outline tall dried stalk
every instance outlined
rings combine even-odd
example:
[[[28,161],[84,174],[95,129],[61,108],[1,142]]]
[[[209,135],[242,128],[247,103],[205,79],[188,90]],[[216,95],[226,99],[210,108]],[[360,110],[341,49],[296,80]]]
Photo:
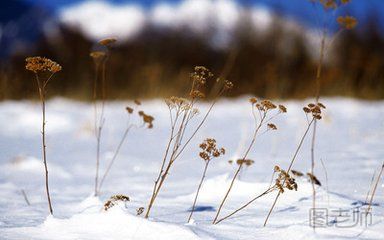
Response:
[[[112,38],[108,38],[100,41],[99,40],[99,44],[107,48],[107,52],[99,51],[91,52],[90,56],[93,58],[95,65],[95,74],[93,90],[94,112],[94,126],[96,142],[96,162],[95,177],[94,192],[94,196],[98,196],[99,182],[99,173],[100,163],[101,147],[102,131],[104,126],[105,120],[104,113],[106,98],[106,62],[108,61],[110,46],[117,40]],[[101,106],[100,113],[98,113],[98,108],[99,92],[101,92]],[[101,65],[101,79],[100,90],[98,85],[100,67]]]
[[[39,96],[40,101],[42,110],[42,151],[43,159],[45,174],[45,187],[48,203],[49,211],[52,216],[53,210],[51,200],[49,188],[49,183],[48,170],[46,148],[46,92],[46,88],[55,73],[61,71],[61,66],[55,62],[49,59],[40,57],[31,57],[26,59],[26,69],[30,71],[34,72],[37,84]],[[48,73],[48,77],[39,78],[39,73],[45,75],[46,77]]]
[[[322,34],[320,50],[320,55],[319,60],[317,65],[316,78],[316,103],[320,102],[319,101],[320,95],[320,88],[321,84],[320,82],[324,57],[325,49],[326,34],[326,30],[325,27]],[[313,125],[312,135],[311,148],[311,172],[312,176],[315,176],[315,145],[316,137],[317,123],[316,118]],[[311,181],[312,189],[312,209],[316,209],[316,190],[314,181]],[[315,224],[312,224],[312,225],[315,230]]]
[[[321,108],[325,108],[324,104],[319,103],[315,103],[317,104],[308,104],[308,107],[304,107],[303,111],[307,114],[311,114],[312,116],[311,120],[309,121],[308,119],[308,124],[306,129],[293,156],[289,166],[287,170],[287,173],[289,173],[295,161],[305,139],[312,125],[316,120],[320,120],[322,118],[321,115]],[[279,191],[270,209],[266,218],[263,226],[265,227],[274,208],[281,193],[281,191]]]
[[[224,80],[223,85],[214,98],[209,108],[200,122],[184,143],[186,130],[187,130],[192,120],[198,112],[195,106],[199,99],[205,97],[201,89],[205,86],[207,80],[209,80],[213,76],[208,69],[201,67],[195,67],[195,71],[191,74],[192,86],[188,99],[176,97],[172,97],[166,100],[170,115],[171,127],[170,135],[159,172],[155,181],[153,189],[146,212],[145,218],[148,218],[151,210],[156,199],[173,164],[177,160],[188,145],[203,125],[220,97],[220,96],[234,85],[230,81]],[[217,83],[222,82],[218,78]]]
[[[327,27],[328,24],[324,23],[323,30],[322,29],[319,60],[317,64],[316,73],[316,86],[315,90],[316,90],[315,98],[317,103],[319,102],[321,85],[321,78],[324,59],[326,51],[326,47]],[[323,10],[327,13],[336,11],[340,7],[349,3],[349,1],[341,1],[339,4],[337,1],[333,0],[326,1],[320,0],[319,1],[315,0],[316,1],[312,1],[314,7],[317,7],[317,3],[321,5]],[[313,125],[311,145],[311,172],[312,176],[315,176],[314,172],[315,170],[315,147],[317,124],[316,119]],[[337,20],[341,27],[346,29],[350,29],[354,28],[357,23],[356,19],[350,16],[343,17],[339,16]],[[315,185],[314,181],[311,181],[312,187],[312,208],[315,209],[316,207],[316,192]],[[316,224],[312,224],[314,231]]]
[[[278,107],[268,100],[261,101],[261,103],[257,103],[257,101],[255,98],[251,98],[250,101],[252,105],[252,113],[254,120],[255,127],[250,143],[243,156],[240,160],[238,165],[239,165],[232,179],[223,199],[222,200],[212,223],[215,224],[226,201],[233,187],[234,183],[238,176],[247,158],[250,151],[254,145],[256,141],[257,136],[259,132],[260,128],[266,124],[268,125],[268,129],[273,129],[273,127],[276,129],[275,125],[273,123],[272,125],[268,124],[276,115],[282,112],[286,112],[286,108],[280,104],[279,108],[279,112],[275,115],[269,118],[267,118],[269,111]],[[257,118],[256,113],[256,109],[259,114],[259,121]]]

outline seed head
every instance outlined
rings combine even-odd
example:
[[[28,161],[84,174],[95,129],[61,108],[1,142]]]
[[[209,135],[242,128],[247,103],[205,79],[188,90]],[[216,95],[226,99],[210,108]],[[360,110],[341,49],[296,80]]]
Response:
[[[111,45],[117,41],[115,38],[107,38],[103,39],[98,42],[99,44],[107,47]]]
[[[37,57],[30,57],[26,58],[26,69],[35,73],[42,72],[49,72],[54,73],[58,72],[62,70],[62,67],[57,63],[47,58],[43,57],[35,56]]]
[[[339,16],[337,19],[337,21],[341,27],[347,29],[347,30],[351,30],[351,29],[355,28],[358,23],[357,19],[351,16],[348,16],[348,15],[344,17],[343,16]]]

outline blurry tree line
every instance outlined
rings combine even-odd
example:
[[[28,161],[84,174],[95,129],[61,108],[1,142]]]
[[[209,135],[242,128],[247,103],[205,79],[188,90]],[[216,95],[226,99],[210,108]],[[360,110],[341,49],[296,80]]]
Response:
[[[187,91],[189,75],[195,65],[207,66],[216,76],[224,77],[234,82],[235,86],[231,92],[232,96],[247,94],[271,98],[303,98],[315,95],[315,83],[314,79],[317,59],[313,56],[319,49],[309,47],[302,33],[294,31],[287,31],[282,21],[275,21],[272,27],[262,34],[252,29],[247,21],[243,21],[234,34],[228,47],[218,47],[211,41],[207,41],[210,33],[195,35],[182,30],[166,30],[148,26],[141,34],[132,40],[119,43],[113,48],[108,62],[107,75],[107,94],[110,99],[164,97]],[[79,31],[60,26],[59,35],[43,38],[38,42],[36,48],[30,52],[14,55],[0,63],[0,99],[13,99],[36,98],[35,92],[36,85],[31,74],[24,70],[25,57],[32,55],[46,56],[63,65],[63,71],[57,74],[51,84],[48,96],[62,96],[85,100],[92,99],[92,83],[95,75],[93,61],[88,54],[95,49],[95,43],[89,40]],[[349,96],[370,99],[382,99],[384,95],[384,39],[375,21],[371,20],[366,26],[359,26],[358,30],[345,32],[338,36],[330,52],[331,57],[324,67],[324,72],[321,82],[321,96]]]

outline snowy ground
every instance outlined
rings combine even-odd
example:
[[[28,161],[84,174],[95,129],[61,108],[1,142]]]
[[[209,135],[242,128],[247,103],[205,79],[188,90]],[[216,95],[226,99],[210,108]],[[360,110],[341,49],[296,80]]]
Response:
[[[362,220],[353,219],[354,213],[365,199],[373,172],[381,166],[384,156],[384,102],[368,102],[346,99],[323,99],[327,107],[326,116],[319,126],[317,149],[317,157],[325,163],[328,173],[328,185],[320,162],[316,167],[317,176],[324,186],[318,188],[318,207],[327,209],[329,214],[328,227],[318,228],[316,235],[309,226],[309,211],[312,205],[311,196],[311,186],[306,179],[298,179],[299,188],[297,192],[284,193],[280,199],[267,227],[263,228],[262,224],[275,194],[259,200],[242,212],[232,218],[217,225],[210,224],[236,167],[226,162],[241,155],[252,131],[252,118],[246,97],[233,100],[222,100],[214,110],[205,126],[175,165],[156,203],[149,221],[135,215],[137,207],[146,207],[165,146],[169,128],[169,121],[165,104],[158,100],[143,102],[143,110],[156,116],[153,130],[134,129],[131,133],[107,179],[99,199],[90,197],[93,189],[95,166],[95,139],[92,131],[93,117],[93,107],[89,104],[60,99],[51,100],[47,107],[48,156],[54,213],[54,217],[47,217],[48,212],[43,185],[43,166],[40,160],[40,109],[38,103],[23,101],[15,102],[7,101],[0,104],[0,239],[235,239],[384,239],[384,189],[383,180],[379,185],[372,214],[372,224],[366,227]],[[304,130],[306,121],[301,109],[305,102],[297,101],[284,102],[289,111],[276,122],[279,130],[261,136],[249,157],[255,160],[254,165],[242,172],[224,209],[223,214],[235,209],[266,188],[270,180],[274,164],[286,167]],[[198,202],[201,211],[194,213],[194,224],[185,224],[203,168],[203,162],[197,157],[198,143],[207,137],[213,137],[228,150],[225,156],[212,162]],[[109,102],[107,106],[105,131],[103,141],[103,154],[102,169],[104,169],[126,126],[125,106],[130,102]],[[101,211],[103,202],[114,194],[125,194],[132,199],[125,207],[119,205],[107,212]],[[293,168],[306,173],[310,166],[310,148],[307,140]],[[20,190],[25,190],[31,205],[27,205]]]

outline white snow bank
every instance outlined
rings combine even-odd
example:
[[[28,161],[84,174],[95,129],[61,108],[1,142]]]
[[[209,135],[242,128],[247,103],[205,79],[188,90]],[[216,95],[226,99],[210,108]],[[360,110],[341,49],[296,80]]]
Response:
[[[50,216],[40,225],[36,227],[31,227],[5,230],[3,234],[12,234],[13,239],[37,239],[42,240],[46,239],[65,240],[71,240],[76,239],[87,240],[96,239],[101,240],[120,239],[155,240],[162,239],[173,240],[187,239],[185,240],[201,239],[196,235],[185,227],[164,223],[156,222],[152,222],[141,217],[137,217],[130,214],[123,206],[117,205],[111,208],[107,211],[102,210],[102,205],[99,198],[89,197],[80,204],[85,209],[81,213],[73,215],[70,219],[61,219]]]

